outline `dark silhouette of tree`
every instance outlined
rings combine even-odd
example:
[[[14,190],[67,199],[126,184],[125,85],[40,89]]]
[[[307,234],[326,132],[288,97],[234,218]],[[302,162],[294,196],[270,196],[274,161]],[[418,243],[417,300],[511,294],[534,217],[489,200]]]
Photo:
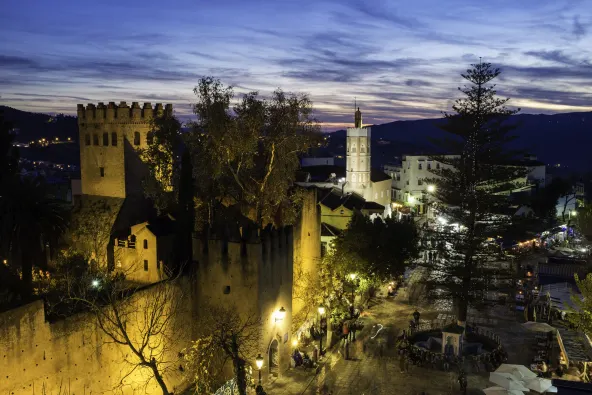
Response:
[[[0,198],[0,236],[5,242],[5,255],[11,257],[12,262],[20,262],[22,276],[24,297],[30,296],[32,292],[32,271],[34,266],[44,267],[46,262],[43,253],[45,246],[56,247],[60,236],[65,232],[68,221],[68,212],[63,203],[49,197],[44,181],[40,178],[29,178],[11,177],[5,185],[6,189]]]
[[[490,83],[501,73],[487,62],[473,65],[463,76],[469,85],[459,89],[465,97],[457,100],[453,106],[454,114],[445,114],[447,122],[441,128],[451,136],[435,142],[444,152],[457,155],[439,155],[432,158],[445,165],[438,169],[431,170],[435,177],[430,182],[436,185],[435,194],[438,200],[440,212],[451,224],[430,235],[438,241],[440,258],[425,265],[428,270],[424,280],[431,297],[452,300],[456,306],[458,319],[461,323],[466,322],[468,307],[485,301],[488,290],[495,290],[497,282],[508,274],[494,261],[499,258],[489,250],[485,243],[488,238],[503,234],[503,230],[512,220],[508,210],[510,201],[504,192],[518,189],[527,172],[526,168],[515,164],[515,160],[524,157],[520,153],[507,149],[506,144],[515,138],[509,134],[516,127],[507,122],[508,117],[516,113],[505,106],[509,99],[496,98],[495,85]]]

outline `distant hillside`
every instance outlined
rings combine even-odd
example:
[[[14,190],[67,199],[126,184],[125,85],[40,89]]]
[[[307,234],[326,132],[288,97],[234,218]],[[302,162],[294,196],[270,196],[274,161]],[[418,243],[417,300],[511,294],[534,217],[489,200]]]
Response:
[[[57,136],[60,140],[64,140],[69,137],[73,140],[78,140],[78,129],[76,117],[63,115],[51,116],[46,114],[26,112],[5,106],[0,106],[0,111],[4,112],[5,120],[12,123],[14,128],[18,129],[16,140],[24,143],[43,138],[54,140]]]
[[[513,133],[519,138],[512,144],[517,148],[523,148],[536,155],[541,160],[549,164],[561,163],[561,167],[571,168],[576,171],[585,170],[592,170],[592,112],[583,112],[549,115],[539,115],[521,114],[511,117],[510,121],[518,126]],[[392,152],[394,156],[431,151],[435,148],[430,144],[430,138],[440,138],[447,134],[437,127],[444,119],[430,119],[414,121],[398,121],[372,126],[372,136],[374,143],[380,139],[391,141],[388,155],[381,155],[381,161],[389,162],[387,156]],[[345,131],[338,131],[333,134],[331,144],[336,146],[345,143]],[[387,146],[373,143],[374,154],[377,148]],[[373,156],[373,165],[379,165],[375,161]]]
[[[510,121],[519,125],[515,132],[519,138],[513,143],[516,147],[523,148],[536,155],[544,162],[550,164],[560,163],[561,167],[576,171],[592,171],[592,112],[538,115],[520,114],[512,117]],[[377,167],[394,160],[402,155],[434,151],[434,147],[430,143],[430,138],[442,137],[446,134],[437,127],[444,119],[429,119],[414,121],[398,121],[372,126],[373,149],[372,165]],[[0,111],[4,110],[5,118],[13,123],[14,127],[19,129],[17,140],[23,142],[45,138],[53,139],[57,137],[61,140],[69,137],[76,142],[78,135],[77,118],[70,116],[59,116],[53,117],[45,114],[31,113],[0,105]],[[49,151],[38,151],[38,149],[21,149],[22,156],[42,160],[46,158],[61,163],[59,159],[63,158],[62,162],[78,164],[78,144],[48,147]],[[345,131],[341,130],[331,134],[327,151],[333,155],[345,155]]]

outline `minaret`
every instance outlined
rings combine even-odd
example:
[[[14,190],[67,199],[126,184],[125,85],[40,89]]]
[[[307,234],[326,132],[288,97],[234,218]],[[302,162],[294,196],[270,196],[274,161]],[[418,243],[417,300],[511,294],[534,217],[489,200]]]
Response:
[[[355,192],[361,195],[367,200],[372,200],[372,192],[370,176],[371,160],[371,132],[370,128],[363,128],[361,110],[357,108],[354,118],[354,128],[347,128],[347,134],[346,157],[346,182],[344,190],[348,192]]]

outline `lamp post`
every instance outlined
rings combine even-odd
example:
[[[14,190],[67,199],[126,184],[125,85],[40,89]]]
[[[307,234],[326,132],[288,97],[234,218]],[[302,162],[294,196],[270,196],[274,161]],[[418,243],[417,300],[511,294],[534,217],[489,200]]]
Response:
[[[264,359],[263,358],[260,353],[256,358],[256,365],[258,369],[258,385],[261,386],[261,371],[263,364]]]
[[[323,335],[322,328],[321,320],[322,322],[322,317],[325,313],[325,307],[322,305],[321,304],[318,308],[319,317],[319,334],[320,332],[319,341],[319,357],[322,356],[323,352],[322,351],[322,339]]]

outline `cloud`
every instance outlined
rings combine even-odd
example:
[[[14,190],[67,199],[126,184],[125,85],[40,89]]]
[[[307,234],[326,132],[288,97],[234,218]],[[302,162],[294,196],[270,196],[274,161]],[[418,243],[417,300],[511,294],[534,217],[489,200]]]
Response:
[[[579,20],[579,16],[575,16],[573,19],[573,25],[572,32],[574,36],[578,39],[582,38],[587,32],[586,27],[582,24],[581,24]]]
[[[404,84],[410,87],[428,87],[433,85],[433,84],[427,81],[416,79],[407,79]]]
[[[583,62],[578,60],[572,56],[566,54],[561,50],[554,50],[550,51],[529,51],[525,52],[526,55],[534,57],[543,60],[573,66],[582,64],[588,62]]]

